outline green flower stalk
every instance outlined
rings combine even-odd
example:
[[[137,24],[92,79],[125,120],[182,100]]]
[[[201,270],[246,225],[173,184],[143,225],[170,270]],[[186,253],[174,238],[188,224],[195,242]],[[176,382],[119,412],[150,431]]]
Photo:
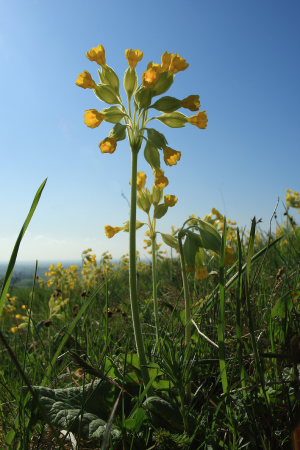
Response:
[[[164,94],[171,87],[178,72],[186,70],[189,65],[180,55],[166,52],[162,55],[162,64],[149,63],[140,83],[135,69],[137,65],[143,58],[143,52],[139,50],[128,49],[125,53],[129,66],[125,73],[124,80],[124,86],[127,96],[127,108],[120,94],[120,82],[116,72],[106,64],[106,53],[103,45],[93,48],[86,54],[87,58],[101,66],[98,70],[100,82],[96,82],[87,70],[79,75],[76,83],[80,88],[93,90],[98,99],[110,106],[101,110],[92,109],[85,111],[85,124],[91,128],[98,128],[103,121],[115,124],[110,134],[101,141],[99,146],[102,153],[113,154],[116,150],[119,142],[127,138],[130,144],[132,156],[131,191],[130,221],[122,227],[105,226],[105,231],[108,237],[112,237],[121,230],[129,232],[129,256],[130,261],[129,280],[132,317],[136,346],[140,361],[144,385],[148,383],[149,377],[139,314],[139,305],[137,289],[136,268],[136,230],[139,226],[136,217],[137,190],[142,189],[138,175],[138,157],[143,141],[146,141],[144,156],[154,172],[156,187],[162,189],[167,186],[169,182],[160,163],[160,151],[163,152],[164,161],[168,167],[177,164],[182,153],[169,147],[164,135],[153,128],[148,128],[149,122],[156,119],[172,128],[183,127],[189,123],[203,129],[207,127],[207,116],[205,111],[201,111],[196,115],[189,117],[176,109],[184,108],[194,111],[198,111],[200,107],[200,97],[196,95],[189,96],[181,100],[173,97],[164,96],[153,102],[154,97]],[[154,215],[156,219],[163,216],[168,206],[158,205]],[[147,118],[153,109],[164,113],[159,116]],[[154,262],[153,267],[153,278],[156,278],[156,267]],[[157,298],[155,304],[155,314],[157,327]]]

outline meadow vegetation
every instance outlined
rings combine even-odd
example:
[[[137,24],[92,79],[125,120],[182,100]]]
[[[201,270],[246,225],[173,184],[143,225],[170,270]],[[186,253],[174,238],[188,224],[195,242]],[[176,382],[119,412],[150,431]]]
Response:
[[[190,117],[176,110],[183,107],[196,112],[201,107],[199,95],[191,95],[182,100],[167,96],[152,100],[167,91],[174,81],[176,74],[189,66],[178,54],[164,53],[161,64],[150,63],[139,84],[135,67],[144,56],[140,50],[126,50],[129,66],[124,77],[127,105],[121,100],[119,77],[107,64],[103,45],[87,53],[88,59],[99,64],[100,84],[96,83],[87,70],[78,76],[77,86],[94,91],[98,98],[112,106],[99,112],[95,109],[85,111],[85,123],[93,129],[105,120],[114,124],[111,134],[100,143],[101,153],[114,153],[119,141],[128,138],[132,156],[130,220],[118,226],[106,225],[105,232],[110,239],[120,232],[129,233],[129,252],[116,265],[107,251],[99,257],[91,249],[83,250],[81,266],[51,265],[43,277],[37,277],[38,262],[30,288],[13,287],[11,280],[19,246],[41,196],[45,182],[40,187],[15,245],[2,285],[0,297],[0,337],[1,345],[0,392],[0,448],[17,449],[87,449],[135,450],[218,449],[278,449],[299,448],[300,399],[299,394],[300,336],[299,313],[300,281],[299,277],[300,229],[292,212],[300,209],[300,194],[289,189],[286,197],[284,221],[278,224],[275,210],[268,231],[261,231],[259,220],[253,219],[249,230],[239,228],[236,222],[227,219],[215,208],[204,218],[193,215],[167,233],[159,232],[159,222],[179,200],[174,194],[164,194],[169,181],[161,167],[160,153],[168,167],[180,161],[181,152],[170,148],[164,135],[148,125],[151,120],[158,120],[170,127],[182,127],[189,123],[204,130],[208,124],[205,110]],[[138,171],[138,155],[145,140],[144,156],[154,173],[153,186],[147,187],[147,174]],[[136,229],[145,232],[145,247],[151,256],[151,263],[140,260],[136,245]],[[145,222],[136,221],[137,206],[145,216]],[[162,112],[160,116],[148,117],[152,109]]]

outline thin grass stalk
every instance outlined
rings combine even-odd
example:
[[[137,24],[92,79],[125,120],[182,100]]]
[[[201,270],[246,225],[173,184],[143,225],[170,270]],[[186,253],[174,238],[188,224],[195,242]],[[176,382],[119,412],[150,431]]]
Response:
[[[228,383],[226,363],[225,354],[225,294],[226,290],[225,285],[225,266],[226,244],[226,236],[227,232],[226,225],[226,220],[224,217],[224,229],[222,237],[221,250],[221,257],[219,273],[219,306],[218,329],[219,360],[220,372],[223,390],[223,393],[226,395],[228,391]]]
[[[149,375],[146,366],[146,359],[140,321],[137,291],[137,279],[136,256],[136,214],[137,192],[137,169],[138,151],[140,150],[132,145],[132,161],[131,194],[130,215],[129,238],[129,280],[130,296],[133,325],[136,346],[140,362],[142,375],[144,386],[148,385],[149,379]]]
[[[241,385],[244,389],[246,386],[246,372],[245,367],[243,361],[242,349],[243,349],[242,337],[243,331],[243,325],[241,319],[241,301],[243,293],[242,272],[242,266],[243,268],[242,259],[242,248],[240,236],[239,229],[237,229],[237,239],[238,247],[237,245],[238,253],[238,280],[236,302],[236,326],[237,348],[237,352],[239,368],[240,375],[241,381]],[[243,392],[244,396],[246,395],[244,390]]]
[[[152,244],[152,286],[153,296],[154,312],[155,324],[156,342],[158,345],[159,339],[159,330],[158,309],[157,288],[157,264],[156,243],[156,235],[154,232],[154,235],[151,240]]]
[[[254,356],[256,369],[257,371],[261,386],[260,390],[264,397],[266,401],[267,405],[269,405],[269,399],[265,387],[265,382],[264,375],[259,356],[258,349],[256,341],[254,320],[252,312],[252,307],[250,298],[251,292],[251,285],[250,281],[251,267],[252,258],[254,253],[254,247],[256,224],[256,218],[254,217],[252,221],[249,240],[248,252],[247,257],[246,280],[246,301],[249,329]]]

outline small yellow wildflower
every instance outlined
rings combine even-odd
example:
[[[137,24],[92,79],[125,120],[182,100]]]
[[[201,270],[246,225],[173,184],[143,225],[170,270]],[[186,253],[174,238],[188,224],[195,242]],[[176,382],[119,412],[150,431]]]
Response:
[[[109,137],[107,137],[99,144],[100,150],[101,148],[102,153],[113,153],[116,149],[117,145],[117,141],[113,138]]]
[[[76,85],[85,89],[87,88],[92,89],[93,89],[97,86],[91,75],[88,71],[85,71],[79,75],[77,81],[76,80]]]
[[[192,124],[192,125],[196,125],[196,127],[201,128],[203,131],[207,126],[208,119],[207,116],[206,111],[201,111],[196,115],[198,116],[192,116],[188,118],[188,122]]]
[[[139,191],[144,188],[146,184],[147,176],[143,171],[137,173],[137,190]]]
[[[205,268],[201,267],[196,270],[195,277],[196,279],[201,280],[205,279],[209,277],[209,273],[208,272]]]
[[[192,111],[198,111],[201,105],[200,102],[200,96],[198,95],[191,95],[183,99],[181,103],[182,107],[186,108]]]
[[[155,184],[158,188],[162,189],[166,187],[169,183],[168,178],[161,174],[162,175],[158,175],[155,179]]]
[[[137,63],[141,61],[143,59],[144,53],[140,50],[127,49],[125,53],[128,60],[129,65],[133,70],[137,65]]]
[[[112,238],[113,236],[125,228],[123,227],[113,227],[109,225],[105,226],[105,231],[106,235],[108,238]]]
[[[181,152],[173,149],[169,147],[165,146],[163,151],[164,153],[164,160],[167,165],[172,166],[177,164],[177,163],[181,158]]]
[[[188,122],[200,128],[200,129],[204,129],[207,127],[208,119],[206,111],[202,111],[197,114],[197,115],[189,117],[188,120]]]
[[[87,126],[91,128],[95,128],[99,126],[103,120],[105,118],[104,117],[100,112],[95,109],[91,109],[86,111],[84,116],[85,118],[84,122],[85,122]]]
[[[100,45],[97,47],[92,48],[89,52],[86,53],[86,55],[90,61],[94,61],[98,63],[99,65],[104,66],[106,65],[106,56],[104,47],[101,45]]]
[[[23,319],[23,316],[19,314],[17,314],[16,313],[15,318],[19,320]]]
[[[11,330],[12,333],[14,333],[18,332],[19,328],[20,327],[12,327]]]
[[[226,248],[225,261],[225,265],[229,265],[233,263],[235,258],[235,256],[234,249],[232,247],[228,246]]]
[[[175,206],[178,200],[178,198],[174,195],[167,195],[165,196],[164,197],[164,202],[166,206],[171,207]]]
[[[147,71],[144,72],[143,77],[143,84],[146,88],[150,88],[154,86],[157,82],[161,73],[161,66],[159,65],[154,65],[153,63],[152,67],[148,68]]]

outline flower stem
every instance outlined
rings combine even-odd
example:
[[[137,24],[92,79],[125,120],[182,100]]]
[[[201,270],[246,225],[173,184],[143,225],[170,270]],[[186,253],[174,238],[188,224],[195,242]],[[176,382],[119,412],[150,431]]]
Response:
[[[137,293],[137,279],[136,256],[136,213],[137,191],[137,164],[139,148],[132,145],[132,171],[130,217],[129,244],[129,280],[130,294],[132,317],[136,346],[140,362],[142,375],[144,386],[148,385],[149,379],[149,375],[146,366],[146,360],[140,320]]]
[[[159,331],[158,314],[158,310],[157,289],[157,274],[156,261],[157,263],[156,256],[156,236],[155,233],[151,240],[152,242],[152,280],[153,292],[154,314],[155,321],[156,337],[156,342],[158,345],[159,339]]]

